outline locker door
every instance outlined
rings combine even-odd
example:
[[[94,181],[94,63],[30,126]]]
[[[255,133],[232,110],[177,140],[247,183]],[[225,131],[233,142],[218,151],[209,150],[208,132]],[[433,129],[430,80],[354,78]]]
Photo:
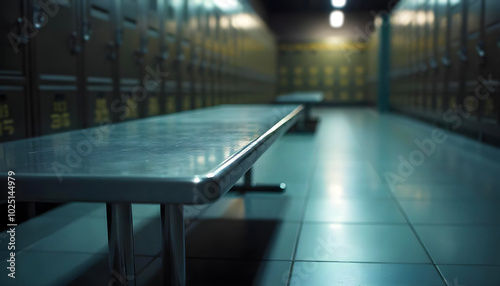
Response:
[[[492,126],[488,128],[490,129],[498,131],[500,127],[500,87],[497,82],[500,81],[500,1],[492,0],[485,0],[485,18],[484,22],[485,28],[485,63],[483,76],[485,80],[485,85],[488,91],[489,91],[480,104],[484,106],[483,113],[483,122]]]
[[[80,34],[83,41],[83,51],[84,107],[85,111],[84,118],[84,124],[86,127],[97,126],[102,123],[112,120],[116,120],[117,116],[122,114],[114,113],[118,109],[111,110],[111,106],[113,101],[117,100],[117,88],[116,60],[117,56],[116,51],[116,44],[117,36],[114,24],[114,20],[116,16],[115,10],[114,1],[110,0],[86,0],[82,2],[82,21],[80,29]]]
[[[466,57],[467,61],[464,70],[464,98],[461,103],[466,111],[471,115],[468,120],[476,122],[478,121],[480,116],[482,107],[478,104],[476,100],[469,100],[476,97],[475,92],[478,81],[477,80],[478,76],[483,74],[483,70],[485,62],[485,49],[483,24],[484,4],[483,0],[469,0],[466,2],[467,6],[467,20],[466,43]]]
[[[190,85],[190,105],[186,109],[191,109],[203,107],[204,103],[204,99],[202,91],[202,77],[201,68],[203,48],[203,43],[205,27],[204,28],[205,20],[205,14],[203,2],[193,1],[188,4],[189,10],[188,15],[189,19],[188,23],[189,23],[188,31],[192,49],[190,54],[188,74]]]
[[[26,5],[24,1],[6,0],[2,2],[2,9],[0,9],[0,32],[2,36],[0,39],[0,54],[2,55],[2,59],[0,62],[0,75],[8,76],[16,76],[21,77],[25,76],[24,63],[25,48],[30,39],[38,33],[36,29],[32,28],[32,25],[25,20],[23,20],[20,24],[17,19],[23,19],[24,10]]]
[[[437,62],[436,58],[437,48],[437,34],[436,36],[437,28],[436,29],[437,24],[435,14],[437,2],[436,0],[428,0],[426,12],[427,16],[427,29],[426,36],[427,40],[426,53],[426,63],[427,69],[425,81],[426,85],[425,94],[425,108],[427,116],[431,117],[431,118],[435,116],[435,80],[437,73]]]
[[[20,139],[30,136],[29,123],[30,119],[29,112],[29,103],[28,103],[30,91],[27,87],[28,80],[27,53],[28,44],[32,36],[35,36],[36,30],[28,28],[28,23],[24,20],[19,24],[18,19],[24,19],[26,5],[25,1],[18,1],[11,0],[2,2],[2,9],[0,9],[0,32],[2,36],[0,39],[0,53],[2,56],[0,63],[0,142]],[[26,30],[23,34],[23,26]]]
[[[57,1],[44,2],[40,1],[33,4],[31,8],[33,22],[38,31],[37,35],[31,41],[34,50],[32,67],[36,69],[36,80],[37,91],[34,97],[34,101],[37,114],[35,118],[35,135],[43,135],[79,128],[83,126],[81,108],[79,108],[79,96],[81,99],[81,81],[79,70],[81,63],[81,39],[78,35],[78,9],[76,1]]]
[[[461,84],[463,81],[462,74],[466,61],[466,50],[464,38],[465,38],[465,32],[467,27],[467,23],[464,19],[464,9],[465,5],[464,2],[452,2],[450,9],[451,24],[450,27],[450,65],[448,82],[447,98],[444,106],[445,110],[454,109],[460,102],[462,98],[461,93]]]
[[[124,120],[136,119],[141,116],[139,107],[147,97],[147,93],[144,91],[141,83],[144,63],[144,57],[146,53],[146,49],[145,42],[142,37],[140,22],[140,15],[143,8],[139,5],[143,2],[131,0],[124,0],[120,2],[118,9],[120,14],[118,20],[119,33],[118,38],[119,83],[120,99],[125,109],[119,119]]]
[[[170,75],[164,83],[163,88],[165,95],[164,110],[168,113],[172,113],[179,110],[177,105],[178,99],[178,78],[180,81],[180,77],[178,73],[178,66],[182,61],[179,54],[179,50],[181,38],[178,33],[178,26],[180,23],[180,19],[183,5],[181,5],[182,1],[165,0],[165,6],[166,12],[164,12],[165,18],[163,39],[165,42],[166,70]]]
[[[202,91],[204,98],[203,106],[213,106],[213,95],[212,74],[211,67],[213,60],[213,47],[214,21],[213,16],[214,10],[213,5],[210,1],[206,1],[203,7],[204,11],[203,24],[204,29],[203,33],[202,54],[201,60],[200,71],[202,78]]]
[[[167,58],[166,46],[160,36],[163,35],[163,13],[164,5],[163,0],[149,0],[145,2],[144,13],[145,17],[144,22],[144,30],[143,30],[146,47],[144,58],[144,66],[143,77],[144,81],[141,82],[148,94],[147,98],[141,103],[142,111],[142,115],[145,117],[155,116],[164,113],[165,100],[161,92],[163,84],[168,78],[163,75],[166,70],[165,62]],[[163,74],[158,75],[157,71],[159,71]],[[144,82],[147,78],[148,82]]]
[[[450,8],[449,1],[445,2],[437,1],[436,8],[436,14],[435,18],[436,24],[436,59],[438,63],[438,68],[435,74],[435,100],[434,105],[437,117],[441,118],[445,110],[445,99],[447,98],[448,78],[450,70],[450,42],[449,38],[450,34],[450,28],[449,24],[451,23],[450,14]]]

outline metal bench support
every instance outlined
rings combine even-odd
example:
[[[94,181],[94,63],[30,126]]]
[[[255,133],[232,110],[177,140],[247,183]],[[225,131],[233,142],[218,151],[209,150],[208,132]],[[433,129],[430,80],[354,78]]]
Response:
[[[232,187],[231,191],[241,192],[245,193],[246,192],[266,192],[277,193],[284,192],[286,188],[286,184],[285,183],[281,183],[278,185],[254,185],[252,181],[252,168],[251,168],[245,173],[244,178],[244,184],[242,185],[236,185]]]
[[[183,211],[183,205],[161,204],[161,211],[162,243],[162,264],[164,284],[172,286],[186,286],[186,270],[185,247],[185,229]]]
[[[109,285],[117,285],[136,286],[136,281],[134,259],[134,248],[133,227],[131,205],[130,203],[107,203],[107,220],[109,257],[110,279]]]

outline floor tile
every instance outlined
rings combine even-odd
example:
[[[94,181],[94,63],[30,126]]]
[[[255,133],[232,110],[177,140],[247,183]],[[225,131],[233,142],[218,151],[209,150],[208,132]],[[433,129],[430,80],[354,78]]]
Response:
[[[365,263],[346,263],[324,262],[294,262],[290,285],[310,285],[319,286],[352,285],[381,286],[400,286],[421,285],[432,286],[445,285],[434,266],[430,264],[387,264]]]
[[[500,285],[500,266],[482,266],[460,265],[438,265],[438,267],[443,274],[449,286],[495,286]]]
[[[401,204],[404,210],[412,222],[416,224],[491,224],[500,223],[500,200],[497,205],[495,202],[478,200],[456,200],[436,201],[401,201]]]
[[[310,194],[311,198],[326,199],[352,199],[350,198],[358,199],[385,198],[389,200],[390,196],[388,192],[388,188],[381,183],[375,182],[376,183],[356,182],[343,183],[327,179],[319,179],[312,182]]]
[[[498,242],[500,241],[500,226],[415,226],[416,230],[423,243],[429,252],[431,256],[437,264],[471,264],[500,265],[500,246]]]
[[[314,261],[322,261],[369,262],[402,263],[429,263],[430,261],[413,233],[409,227],[404,225],[359,225],[337,224],[313,224],[309,223],[303,225],[300,236],[295,260]]]
[[[471,187],[466,185],[460,184],[406,184],[402,185],[398,185],[394,190],[395,195],[398,199],[407,200],[457,200],[480,199],[488,200],[497,199],[496,193],[492,190],[485,187],[475,186],[477,187]]]
[[[321,200],[314,199],[309,200],[305,216],[304,221],[309,222],[322,222],[345,223],[406,223],[405,219],[394,202],[390,199],[364,200],[357,200],[353,199],[349,200]]]
[[[282,286],[286,286],[291,263],[286,261],[245,261],[223,260],[199,259],[188,259],[186,264],[187,282],[187,286]],[[162,285],[161,264],[160,259],[156,259],[148,269],[139,274],[137,284],[139,286],[151,286]]]
[[[287,223],[269,220],[201,220],[194,223],[191,231],[187,233],[186,246],[186,253],[189,258],[195,258],[229,259],[250,260],[291,260],[295,248],[298,231],[298,223]]]

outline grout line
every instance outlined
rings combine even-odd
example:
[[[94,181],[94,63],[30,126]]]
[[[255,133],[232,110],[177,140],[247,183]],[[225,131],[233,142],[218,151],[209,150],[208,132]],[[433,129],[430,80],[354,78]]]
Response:
[[[401,213],[405,219],[414,235],[426,254],[439,275],[441,279],[444,283],[444,285],[448,285],[443,273],[441,271],[432,257],[415,228],[411,220],[398,199],[387,182],[380,176],[381,172],[380,168],[375,166],[369,159],[370,166],[375,169],[380,181],[387,186],[386,190]],[[361,146],[358,141],[359,148]],[[365,157],[367,157],[366,154],[365,152]],[[357,138],[355,136],[356,140],[357,142]]]
[[[304,205],[300,217],[299,225],[297,231],[297,236],[295,240],[295,246],[292,257],[292,261],[287,281],[287,285],[290,286],[293,271],[294,267],[294,261],[296,257],[301,235],[309,200],[311,199],[312,187],[316,172],[319,162],[319,153],[315,150],[317,150],[316,146],[319,142],[318,138],[320,138],[318,135],[322,125],[320,120],[316,127],[316,131],[313,135],[314,137],[313,148],[313,162],[305,188],[306,188],[306,194],[304,198]]]

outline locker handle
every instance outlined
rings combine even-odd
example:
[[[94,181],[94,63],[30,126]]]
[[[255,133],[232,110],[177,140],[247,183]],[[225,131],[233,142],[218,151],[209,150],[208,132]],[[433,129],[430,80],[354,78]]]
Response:
[[[81,47],[78,42],[78,35],[75,31],[71,34],[69,42],[70,48],[72,54],[77,54],[81,53]]]
[[[476,50],[478,54],[479,57],[483,59],[485,58],[485,55],[484,44],[481,40],[481,43],[480,41],[476,47]]]
[[[112,61],[116,60],[117,56],[115,49],[115,43],[113,41],[109,41],[106,47],[108,51],[108,55],[107,58],[111,61]]]
[[[86,42],[90,40],[92,33],[91,25],[90,21],[86,21],[81,25],[83,25],[82,38],[82,40]]]

